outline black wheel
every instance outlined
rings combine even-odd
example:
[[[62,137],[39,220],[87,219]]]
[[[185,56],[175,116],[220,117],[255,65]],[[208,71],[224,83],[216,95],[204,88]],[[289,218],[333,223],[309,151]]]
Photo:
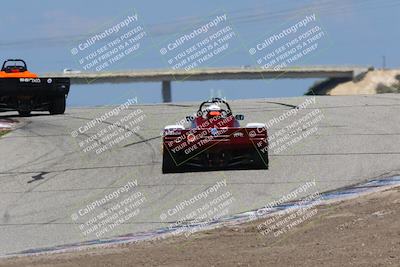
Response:
[[[255,159],[254,162],[257,169],[267,169],[269,168],[269,164],[268,151],[264,152],[259,151],[254,154]]]
[[[177,168],[176,164],[169,151],[164,146],[163,150],[163,154],[162,169],[162,173],[171,173],[176,172]]]
[[[266,152],[264,156],[264,159],[265,169],[269,169],[269,159],[268,152]]]
[[[49,111],[51,115],[64,114],[66,107],[66,100],[65,96],[61,96],[52,100]]]
[[[18,112],[20,116],[25,117],[29,117],[31,115],[31,111],[29,110],[19,110]]]

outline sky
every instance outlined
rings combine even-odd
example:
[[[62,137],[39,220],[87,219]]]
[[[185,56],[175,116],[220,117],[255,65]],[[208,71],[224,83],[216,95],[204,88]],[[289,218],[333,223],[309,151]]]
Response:
[[[195,67],[201,68],[214,67],[234,67],[263,66],[256,61],[269,52],[292,41],[302,33],[317,28],[324,33],[315,43],[317,48],[294,62],[289,66],[344,65],[353,65],[382,67],[384,55],[387,68],[399,68],[400,62],[399,43],[400,30],[396,18],[400,12],[400,0],[318,0],[298,1],[276,0],[258,1],[254,0],[242,1],[215,0],[211,1],[178,0],[162,1],[149,0],[145,1],[120,0],[110,1],[70,1],[36,0],[25,3],[18,1],[5,1],[0,11],[0,60],[11,58],[22,58],[26,60],[31,71],[40,73],[59,72],[66,68],[83,71],[85,66],[78,61],[131,30],[141,29],[146,35],[136,43],[140,47],[115,62],[109,63],[105,70],[123,70],[170,69],[175,66],[167,62],[193,45],[199,47],[199,42],[224,29],[229,29],[233,37],[221,45],[221,52]],[[271,80],[210,81],[198,82],[177,81],[172,84],[172,101],[198,101],[214,96],[222,96],[231,99],[300,96],[317,80],[312,79],[294,80],[275,79]],[[156,103],[161,101],[161,85],[157,83],[130,83],[115,85],[109,84],[72,86],[68,101],[68,106],[85,106],[110,105],[125,102],[127,98],[136,97],[143,103]],[[127,18],[137,15],[137,20],[133,21],[118,32],[113,32],[90,47],[74,55],[71,51],[90,38],[122,22]],[[271,45],[253,55],[249,51],[268,38],[294,26],[306,18],[315,15],[315,20],[294,33],[288,34]],[[227,19],[199,34],[178,47],[163,55],[160,51],[185,34],[189,34],[225,14]],[[87,71],[97,71],[94,67]]]

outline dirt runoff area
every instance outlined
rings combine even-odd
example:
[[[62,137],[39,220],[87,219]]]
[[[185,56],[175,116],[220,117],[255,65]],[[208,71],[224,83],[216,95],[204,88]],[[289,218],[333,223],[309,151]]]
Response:
[[[275,217],[266,218],[242,225],[227,227],[196,233],[189,237],[182,236],[156,241],[141,242],[136,244],[120,245],[109,248],[98,248],[77,252],[29,257],[13,258],[0,261],[0,266],[145,266],[400,266],[400,187],[398,187],[325,206],[316,206],[317,213],[285,232],[276,229],[266,234],[264,227],[273,221],[266,221]]]
[[[382,93],[400,93],[399,87],[400,79],[400,70],[376,70],[367,72],[365,76],[359,81],[351,81],[339,84],[335,87],[329,90],[328,95],[364,95]]]

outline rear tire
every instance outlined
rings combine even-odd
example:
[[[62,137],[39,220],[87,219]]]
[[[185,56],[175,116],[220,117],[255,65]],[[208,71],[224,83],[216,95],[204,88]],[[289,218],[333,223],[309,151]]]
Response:
[[[66,104],[66,98],[65,96],[61,96],[53,99],[50,105],[50,107],[49,111],[51,115],[65,114]]]
[[[31,115],[31,111],[29,110],[18,110],[19,115],[22,117],[29,117]]]
[[[261,151],[257,151],[259,152],[256,152],[254,156],[255,156],[255,164],[257,169],[269,169],[269,164],[268,151],[264,153],[261,152]]]
[[[162,168],[162,172],[163,174],[176,172],[177,171],[177,167],[170,153],[165,146],[163,149],[163,155]]]

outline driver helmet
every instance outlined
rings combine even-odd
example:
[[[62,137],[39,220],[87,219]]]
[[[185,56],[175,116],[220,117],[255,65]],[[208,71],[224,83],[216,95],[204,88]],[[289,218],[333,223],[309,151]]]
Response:
[[[222,110],[221,107],[216,104],[211,104],[207,109],[208,113],[208,117],[222,116],[221,115]]]

